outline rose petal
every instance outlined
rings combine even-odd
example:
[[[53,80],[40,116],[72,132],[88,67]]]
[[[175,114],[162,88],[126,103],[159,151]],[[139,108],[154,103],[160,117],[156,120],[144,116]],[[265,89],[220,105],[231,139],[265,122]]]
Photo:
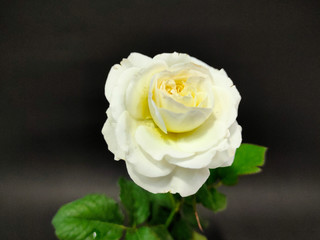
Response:
[[[200,125],[206,121],[212,112],[212,109],[208,108],[189,108],[189,111],[185,113],[176,113],[162,108],[158,109],[158,110],[163,120],[166,127],[167,131],[177,133],[179,133],[191,131],[195,129],[200,126]]]
[[[237,114],[237,110],[235,106],[236,105],[235,100],[235,99],[232,95],[233,92],[230,89],[226,88],[214,86],[213,89],[215,102],[213,110],[213,113],[215,117],[218,121],[224,122],[227,127],[228,127],[236,120]]]
[[[221,151],[217,151],[215,156],[212,160],[210,164],[209,163],[208,168],[212,168],[212,169],[220,167],[224,167],[229,166],[232,164],[234,156],[229,156],[228,150],[227,150],[220,152]],[[231,161],[231,164],[230,163]]]
[[[112,90],[117,83],[119,79],[120,76],[126,68],[122,66],[119,64],[115,64],[110,70],[108,75],[107,78],[105,86],[105,95],[108,101],[110,102],[111,98]]]
[[[166,162],[167,161],[156,161],[154,160],[149,156],[145,154],[138,148],[133,148],[135,149],[131,149],[131,150],[127,156],[126,166],[130,165],[137,173],[146,177],[153,178],[161,177],[166,176],[171,173],[175,166]],[[134,162],[134,164],[131,163]]]
[[[139,74],[133,75],[131,76],[131,80],[126,89],[126,108],[133,117],[137,119],[142,120],[150,117],[148,102],[148,98],[149,86],[151,82],[152,76],[158,72],[163,70],[167,68],[166,64],[162,62],[153,62],[150,66],[145,68],[142,72],[140,70]]]
[[[117,82],[113,87],[111,95],[110,107],[111,109],[112,115],[115,119],[119,118],[121,114],[125,111],[126,111],[125,99],[125,95],[127,87],[129,83],[132,79],[132,75],[135,75],[139,70],[139,68],[132,67],[124,71],[123,71],[119,78]]]
[[[167,134],[167,129],[163,119],[159,111],[151,97],[148,98],[148,102],[150,113],[151,115],[153,120],[158,127],[165,133]]]
[[[230,133],[230,137],[228,139],[228,143],[229,147],[227,149],[218,151],[215,157],[212,161],[208,166],[210,168],[224,167],[231,166],[233,162],[235,154],[236,149],[240,146],[242,140],[241,133],[241,127],[236,121],[229,129]]]
[[[232,81],[228,76],[224,70],[225,69],[218,70],[211,67],[210,66],[209,70],[213,79],[213,82],[215,86],[225,87],[229,87],[233,86],[233,82]]]
[[[143,188],[153,193],[164,193],[168,192],[175,193],[180,193],[181,197],[185,197],[196,193],[209,176],[210,174],[209,169],[205,168],[194,170],[196,169],[186,169],[178,167],[169,175],[164,177],[154,178],[146,177],[138,173],[134,170],[130,164],[127,164],[127,169],[130,176],[134,181],[137,184]]]
[[[216,154],[216,150],[212,149],[214,150],[207,151],[203,153],[197,154],[191,157],[182,159],[172,158],[174,157],[169,157],[169,156],[165,158],[168,162],[175,165],[180,167],[194,169],[198,169],[206,167],[211,163],[212,159],[215,155]]]
[[[160,129],[150,126],[144,126],[142,125],[137,128],[135,135],[135,139],[138,145],[155,160],[163,160],[165,156],[168,156],[177,159],[179,159],[193,156],[195,153],[186,152],[179,149],[177,147],[175,144],[175,139],[170,136],[172,135],[163,133]]]
[[[126,160],[127,158],[127,154],[134,143],[132,140],[133,136],[133,131],[136,127],[136,123],[133,118],[128,114],[130,113],[126,112],[126,111],[122,113],[118,119],[117,125],[116,125],[114,130],[115,132],[115,139],[118,145],[120,150],[125,153],[125,156],[121,159]]]
[[[121,149],[116,140],[115,127],[116,129],[117,124],[110,116],[108,113],[109,116],[102,129],[102,133],[110,151],[114,154],[114,158],[115,160],[124,159],[125,157],[125,152],[122,150]],[[107,114],[110,110],[108,108]]]
[[[132,66],[137,67],[144,67],[151,63],[152,60],[153,59],[145,55],[138,53],[134,52],[130,54],[127,59],[131,64]]]
[[[240,125],[236,122],[235,122],[230,126],[229,130],[230,132],[229,143],[230,141],[230,146],[235,149],[239,147],[242,141],[242,134],[241,136],[242,129]]]
[[[225,161],[221,161],[215,157],[217,151],[221,151],[227,149],[229,146],[228,141],[227,139],[223,139],[217,146],[213,147],[209,150],[201,153],[198,153],[194,156],[181,159],[179,159],[167,157],[165,159],[169,162],[175,165],[186,168],[197,169],[207,167],[208,167],[210,163],[211,165],[215,164],[216,166],[220,166]]]
[[[159,61],[159,60],[162,61],[166,62],[169,67],[174,65],[175,64],[189,63],[190,61],[190,56],[186,54],[183,54],[175,52],[173,53],[164,53],[156,55],[153,59]]]
[[[207,150],[211,148],[216,145],[225,138],[228,137],[229,132],[228,129],[224,123],[215,119],[212,114],[201,126],[193,131],[185,133],[179,133],[179,137],[176,143],[179,148],[189,152],[202,152]]]

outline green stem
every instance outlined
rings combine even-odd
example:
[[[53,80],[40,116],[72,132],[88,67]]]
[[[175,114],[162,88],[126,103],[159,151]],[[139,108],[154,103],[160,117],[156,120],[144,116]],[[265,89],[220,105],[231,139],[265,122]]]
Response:
[[[178,202],[172,210],[168,218],[169,219],[167,219],[165,224],[166,228],[168,228],[172,221],[175,215],[179,210],[181,203],[182,202]]]

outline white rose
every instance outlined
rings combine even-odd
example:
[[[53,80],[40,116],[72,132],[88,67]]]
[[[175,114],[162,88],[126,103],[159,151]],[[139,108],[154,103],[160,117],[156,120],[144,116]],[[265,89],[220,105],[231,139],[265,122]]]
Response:
[[[238,106],[241,98],[231,79],[227,75],[223,69],[218,70],[211,67],[197,59],[186,54],[174,53],[170,54],[164,53],[151,58],[138,53],[131,53],[129,57],[111,68],[105,86],[105,94],[110,106],[107,111],[108,118],[102,130],[110,151],[114,153],[116,160],[123,159],[126,164],[129,175],[136,184],[153,193],[178,193],[183,197],[195,194],[209,176],[209,168],[214,168],[232,165],[236,149],[241,145],[241,128],[236,121]]]

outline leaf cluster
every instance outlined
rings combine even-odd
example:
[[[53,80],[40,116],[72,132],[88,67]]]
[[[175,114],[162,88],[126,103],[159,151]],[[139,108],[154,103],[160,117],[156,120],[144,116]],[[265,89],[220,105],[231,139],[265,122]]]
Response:
[[[263,165],[266,148],[248,144],[242,144],[236,153],[233,165],[229,167],[215,169],[211,170],[210,176],[206,182],[199,190],[196,194],[182,199],[178,194],[165,193],[161,194],[153,194],[146,191],[134,183],[123,178],[119,179],[120,193],[120,203],[104,195],[98,194],[92,194],[62,206],[53,218],[52,223],[55,228],[55,233],[60,240],[117,240],[121,239],[130,240],[204,240],[208,239],[198,232],[207,226],[207,222],[200,218],[197,211],[197,205],[200,204],[216,213],[226,208],[226,196],[218,191],[216,188],[222,184],[229,185],[233,185],[237,183],[238,177],[240,175],[256,173],[260,171],[259,166]]]

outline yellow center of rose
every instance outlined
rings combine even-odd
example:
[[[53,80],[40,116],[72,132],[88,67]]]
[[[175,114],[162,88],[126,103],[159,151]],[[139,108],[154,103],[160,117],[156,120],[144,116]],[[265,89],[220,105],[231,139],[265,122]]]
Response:
[[[171,79],[163,85],[165,85],[165,90],[170,94],[180,94],[183,89],[184,89],[185,85],[186,79],[182,79],[174,80]]]
[[[149,107],[152,117],[156,123],[163,132],[173,132],[178,133],[191,131],[199,126],[208,118],[212,111],[213,103],[213,99],[210,81],[207,76],[200,72],[187,69],[181,69],[174,71],[164,71],[154,76],[150,89],[149,102]]]

